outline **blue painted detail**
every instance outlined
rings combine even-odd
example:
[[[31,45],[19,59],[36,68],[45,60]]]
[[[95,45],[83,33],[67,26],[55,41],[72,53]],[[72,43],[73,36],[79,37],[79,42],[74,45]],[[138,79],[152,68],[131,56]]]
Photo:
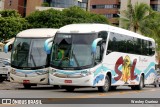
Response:
[[[112,82],[111,83],[113,84],[117,82],[114,78],[112,78]]]
[[[4,47],[4,52],[7,53],[8,53],[8,45],[7,43]]]
[[[144,71],[145,77],[145,78],[149,78],[147,77],[152,73],[156,73],[154,69],[153,68],[155,65],[154,61],[153,63],[152,61]],[[115,76],[116,74],[117,73],[113,70],[109,69],[108,68],[104,66],[100,66],[99,69],[98,67],[94,73],[94,77],[100,73],[102,68],[104,70],[102,71],[108,72],[106,71],[111,71],[112,76]],[[139,75],[140,75],[142,71],[136,68],[135,67],[134,75]],[[116,83],[117,81],[114,80],[114,78],[112,78],[112,84]],[[121,64],[118,68],[121,72],[122,70],[122,66]],[[139,81],[140,77],[139,79],[139,76],[137,76],[136,80]]]
[[[92,44],[92,53],[96,53],[96,47],[98,42],[102,40],[102,38],[98,38],[94,40]]]
[[[52,45],[52,42],[50,41],[53,41],[53,38],[50,38],[46,40],[44,44],[44,52],[45,50],[47,54],[50,54],[51,49]]]
[[[34,73],[40,74],[44,74],[48,72],[44,70],[22,70],[16,69],[16,72],[18,72],[26,74],[36,74]]]
[[[139,75],[141,74],[141,71],[138,69],[136,67],[134,72]]]
[[[148,76],[152,73],[154,73],[156,76],[156,73],[154,69],[152,67],[146,75],[145,73],[145,79],[149,77]]]
[[[99,74],[99,71],[100,73],[102,68],[103,70],[103,67],[101,66],[95,70],[94,75],[95,76]]]
[[[99,69],[98,67],[94,73],[94,77],[95,76],[99,74],[100,71],[101,73],[101,69],[106,72],[109,71],[110,71],[113,76],[117,75],[115,74],[117,73],[113,70],[109,69],[108,68],[104,66],[100,66]]]
[[[52,42],[50,43],[49,43],[46,49],[46,53],[49,54],[51,53]]]
[[[104,76],[105,75],[101,74],[99,75],[94,79],[93,86],[99,82],[101,79],[101,82],[104,78]]]
[[[122,63],[118,68],[121,72],[122,69]]]
[[[151,62],[148,67],[144,70],[144,73],[148,73],[146,72],[150,70],[148,69],[151,69],[151,67],[155,67],[155,63],[153,62]]]
[[[86,70],[81,70],[75,71],[71,71],[67,72],[63,70],[57,70],[58,73],[69,75],[79,74],[83,73],[88,73],[87,72]],[[85,71],[86,71],[86,72],[83,72]]]
[[[140,78],[139,77],[138,75],[136,79],[138,82]]]

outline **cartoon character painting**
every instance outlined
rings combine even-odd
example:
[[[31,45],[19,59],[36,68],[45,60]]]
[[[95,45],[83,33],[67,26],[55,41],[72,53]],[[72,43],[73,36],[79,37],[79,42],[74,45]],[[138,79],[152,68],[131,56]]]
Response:
[[[125,56],[122,67],[122,80],[126,83],[124,84],[129,84],[127,82],[130,78],[131,65],[131,61],[129,56],[127,56],[129,55]]]
[[[133,80],[137,78],[137,75],[134,74],[135,67],[137,62],[137,59],[134,59],[133,62],[131,60],[129,56],[127,54],[123,59],[122,55],[117,61],[115,65],[115,71],[117,75],[118,73],[118,76],[113,78],[115,79],[113,80],[117,81],[120,80],[124,81],[124,84],[128,84],[129,79],[130,80]],[[119,70],[119,67],[122,66],[122,70]]]

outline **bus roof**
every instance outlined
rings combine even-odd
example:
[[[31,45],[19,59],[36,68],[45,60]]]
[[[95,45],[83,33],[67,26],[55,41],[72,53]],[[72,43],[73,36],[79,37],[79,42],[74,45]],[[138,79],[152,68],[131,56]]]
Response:
[[[102,24],[69,24],[71,25],[67,25],[65,26],[60,28],[57,32],[60,33],[96,33],[102,31],[114,32],[117,33],[126,35],[127,34],[129,36],[140,38],[147,40],[155,41],[151,38],[149,38],[139,34],[135,33],[131,31],[126,30],[118,27],[110,26],[112,25]]]
[[[57,31],[59,29],[47,28],[38,28],[34,29],[29,29],[19,32],[16,37],[21,37],[28,38],[33,37],[31,38],[36,38],[43,37],[41,38],[46,37],[53,37]]]

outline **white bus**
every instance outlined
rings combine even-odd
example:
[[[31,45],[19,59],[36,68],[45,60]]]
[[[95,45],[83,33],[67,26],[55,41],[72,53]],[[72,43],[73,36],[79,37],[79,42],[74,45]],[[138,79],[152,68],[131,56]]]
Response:
[[[116,89],[116,87],[121,85],[130,86],[134,90],[141,90],[145,84],[149,84],[153,83],[156,76],[155,69],[155,41],[151,38],[146,37],[126,30],[108,25],[102,24],[70,24],[72,25],[67,25],[63,27],[58,30],[53,41],[52,49],[51,54],[49,77],[50,84],[63,86],[68,91],[74,91],[75,88],[88,86],[93,87],[98,87],[99,92],[106,92],[110,89]]]
[[[44,43],[48,38],[53,39],[57,29],[47,28],[41,28],[39,29],[31,29],[25,30],[17,34],[17,35],[14,41],[11,41],[5,45],[5,50],[6,54],[12,47],[11,56],[11,66],[12,68],[10,72],[10,81],[13,82],[19,83],[23,83],[24,87],[25,88],[29,88],[32,86],[39,84],[49,84],[48,81],[48,71],[50,55],[45,53],[44,47]]]

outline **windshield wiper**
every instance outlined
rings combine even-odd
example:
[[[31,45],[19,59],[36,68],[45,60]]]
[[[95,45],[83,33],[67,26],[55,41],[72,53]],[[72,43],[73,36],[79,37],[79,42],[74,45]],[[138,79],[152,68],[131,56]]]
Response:
[[[74,53],[72,51],[73,57],[74,58],[76,63],[78,67],[80,67],[77,59]]]
[[[30,59],[31,57],[33,62],[33,63],[36,68],[36,64],[32,54],[31,55]]]

